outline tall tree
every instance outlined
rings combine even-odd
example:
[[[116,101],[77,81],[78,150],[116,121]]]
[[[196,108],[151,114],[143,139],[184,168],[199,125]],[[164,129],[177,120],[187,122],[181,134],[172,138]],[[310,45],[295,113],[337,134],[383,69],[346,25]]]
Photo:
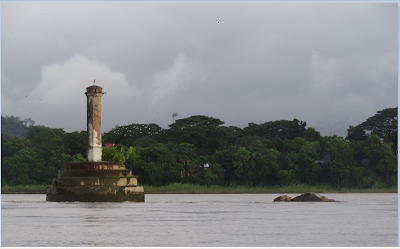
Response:
[[[81,131],[79,132],[75,131],[70,133],[66,133],[63,137],[63,141],[65,153],[70,155],[72,156],[78,154],[80,154],[86,157],[87,141],[87,131]]]
[[[354,151],[348,142],[341,138],[336,137],[327,141],[326,144],[325,153],[329,154],[331,161],[329,164],[329,172],[332,180],[339,188],[342,186],[347,186],[349,179],[357,164],[354,157]]]
[[[14,154],[23,149],[31,148],[31,143],[27,138],[10,137],[5,134],[1,133],[1,157],[3,158],[8,157],[12,157]]]
[[[61,168],[62,162],[64,162],[71,157],[64,153],[64,146],[63,141],[65,133],[62,129],[52,129],[48,127],[40,126],[30,126],[27,133],[27,138],[31,141],[33,150],[37,153],[38,157],[44,159],[46,165],[51,166],[58,169]]]
[[[250,160],[251,158],[251,153],[243,147],[239,147],[235,154],[234,161],[233,159],[233,164],[235,168],[235,174],[241,181],[247,185],[253,185],[256,175],[254,162]]]
[[[14,185],[42,184],[43,182],[50,183],[51,181],[51,177],[53,177],[57,170],[51,167],[47,167],[42,159],[38,158],[36,153],[30,149],[22,149],[15,154],[11,157],[5,158],[2,163],[2,179],[4,179],[7,184]]]
[[[289,152],[285,154],[286,161],[291,169],[295,170],[298,178],[301,182],[306,182],[307,177],[306,174],[313,165],[314,161],[319,157],[318,150],[318,146],[319,146],[317,142],[311,142],[306,139],[301,137],[296,137],[290,144],[290,148]]]
[[[175,144],[172,145],[172,152],[175,156],[177,162],[181,164],[182,164],[184,170],[183,174],[185,178],[189,178],[189,179],[193,177],[194,168],[192,167],[194,166],[193,161],[195,159],[196,155],[195,148],[192,144],[186,143],[181,143],[177,145]]]
[[[128,125],[124,126],[120,126],[116,125],[110,132],[104,133],[103,137],[103,141],[106,143],[122,144],[126,146],[133,146],[135,141],[143,137],[149,137],[153,138],[157,140],[159,136],[164,133],[164,129],[157,125],[152,123],[148,124],[140,124],[135,123]]]
[[[368,137],[365,135],[369,133],[374,134],[383,139],[387,143],[392,143],[394,148],[392,150],[397,151],[397,132],[398,123],[397,119],[398,107],[395,108],[389,108],[382,110],[378,111],[374,116],[370,117],[364,122],[357,126],[350,126],[348,130],[347,140],[364,140]]]
[[[36,122],[29,118],[22,121],[20,117],[14,116],[1,116],[1,129],[2,133],[6,134],[12,137],[16,136],[17,137],[25,137],[29,126],[33,125]]]
[[[391,143],[386,143],[380,139],[377,135],[370,135],[364,144],[367,167],[371,170],[374,170],[376,173],[384,175],[383,180],[388,185],[394,185],[396,181],[389,182],[390,178],[389,179],[390,175],[394,175],[397,174],[397,159],[396,155],[391,148]]]
[[[280,153],[276,149],[268,148],[260,140],[256,140],[247,148],[251,153],[251,159],[255,168],[256,176],[253,182],[253,185],[272,185],[277,183],[277,179],[276,176],[279,171],[279,159]]]
[[[241,128],[234,126],[226,126],[228,127],[223,127],[221,128],[226,129],[227,138],[227,142],[230,144],[236,143],[235,142],[236,140],[244,136],[244,132]]]
[[[152,185],[160,186],[162,185],[166,185],[172,182],[179,182],[180,180],[181,172],[183,168],[181,164],[177,163],[172,152],[165,147],[161,146],[155,147],[149,147],[140,149],[140,165],[146,174],[142,176],[143,181]]]
[[[227,143],[227,130],[221,127],[224,123],[224,122],[218,119],[201,115],[197,115],[182,119],[177,119],[174,124],[169,125],[170,128],[167,132],[167,136],[169,140],[177,144],[184,142],[189,143],[194,145],[197,151],[196,155],[211,155],[217,150],[223,148]]]
[[[237,149],[234,145],[230,145],[228,146],[222,150],[218,150],[211,156],[211,160],[213,164],[217,164],[221,166],[224,171],[224,182],[230,184],[235,183],[238,179],[238,178],[235,173],[235,167],[233,163]],[[208,162],[210,161],[205,161]]]
[[[245,135],[250,136],[259,136],[264,138],[268,138],[279,137],[282,139],[287,139],[292,140],[298,137],[303,137],[306,130],[305,125],[306,127],[306,122],[301,121],[295,118],[293,121],[284,120],[267,122],[259,125],[253,123],[249,123],[248,127],[244,128]]]

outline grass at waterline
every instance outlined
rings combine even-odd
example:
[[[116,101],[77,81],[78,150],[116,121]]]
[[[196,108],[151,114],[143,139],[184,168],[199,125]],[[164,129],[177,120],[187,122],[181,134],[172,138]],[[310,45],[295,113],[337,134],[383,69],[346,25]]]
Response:
[[[209,187],[205,186],[190,184],[173,183],[166,186],[159,187],[149,186],[144,186],[145,194],[222,194],[245,193],[303,193],[307,192],[324,193],[397,193],[397,187],[388,188],[380,189],[366,189],[346,188],[340,189],[334,188],[328,185],[315,186],[311,186],[304,184],[294,184],[287,186],[274,186],[270,187],[266,186],[258,186],[254,187],[244,186],[221,186],[213,185]]]
[[[247,186],[221,186],[213,185],[209,187],[200,185],[176,183],[173,183],[166,186],[159,187],[149,186],[144,186],[145,194],[223,194],[246,193],[303,193],[307,192],[324,193],[397,193],[397,187],[377,189],[366,189],[346,188],[338,189],[328,185],[312,186],[304,184],[294,184],[287,186],[274,186],[270,187],[264,186],[251,187]],[[47,186],[39,185],[29,185],[7,186],[7,185],[1,188],[1,194],[8,194],[21,193],[32,194],[45,194]]]
[[[36,194],[45,194],[46,192],[47,186],[41,185],[25,185],[10,186],[6,185],[6,186],[1,187],[1,194],[10,194],[17,193]]]

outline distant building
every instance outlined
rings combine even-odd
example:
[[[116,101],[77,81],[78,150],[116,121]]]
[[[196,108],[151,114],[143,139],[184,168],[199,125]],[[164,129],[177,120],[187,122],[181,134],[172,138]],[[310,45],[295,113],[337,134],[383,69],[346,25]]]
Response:
[[[116,144],[110,143],[105,143],[105,147],[110,148],[114,146]]]

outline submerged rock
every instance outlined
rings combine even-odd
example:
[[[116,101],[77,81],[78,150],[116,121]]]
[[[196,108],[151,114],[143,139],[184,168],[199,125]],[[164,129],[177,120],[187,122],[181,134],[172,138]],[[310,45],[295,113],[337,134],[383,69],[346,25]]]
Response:
[[[306,192],[308,193],[304,193],[299,196],[296,197],[292,199],[292,201],[303,202],[334,202],[335,200],[327,198],[326,196],[322,196],[314,193],[312,192]]]
[[[301,202],[335,202],[335,200],[327,198],[326,196],[322,196],[314,193],[312,192],[306,192],[308,193],[304,193],[292,199],[292,198],[286,195],[280,196],[274,199],[274,202],[279,202],[283,201],[288,202],[288,201]]]
[[[285,202],[290,201],[292,200],[291,197],[290,197],[286,195],[282,195],[284,196],[280,196],[274,199],[274,202],[287,201]]]

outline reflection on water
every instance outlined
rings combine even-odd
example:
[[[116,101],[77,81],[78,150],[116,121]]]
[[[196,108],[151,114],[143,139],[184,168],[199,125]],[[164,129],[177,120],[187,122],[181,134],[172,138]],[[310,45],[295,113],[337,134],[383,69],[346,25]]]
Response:
[[[327,194],[327,197],[341,201],[333,203],[274,203],[273,199],[280,194],[175,195],[154,195],[146,195],[146,203],[125,202],[121,203],[85,203],[77,202],[67,203],[45,202],[45,195],[2,195],[2,246],[109,246],[113,247],[128,246],[194,246],[198,247],[217,246],[260,246],[264,247],[277,246],[397,246],[397,194]],[[287,194],[293,198],[297,194]]]
[[[90,222],[99,222],[100,218],[100,217],[91,216],[88,216],[84,218],[87,220],[85,221]]]

